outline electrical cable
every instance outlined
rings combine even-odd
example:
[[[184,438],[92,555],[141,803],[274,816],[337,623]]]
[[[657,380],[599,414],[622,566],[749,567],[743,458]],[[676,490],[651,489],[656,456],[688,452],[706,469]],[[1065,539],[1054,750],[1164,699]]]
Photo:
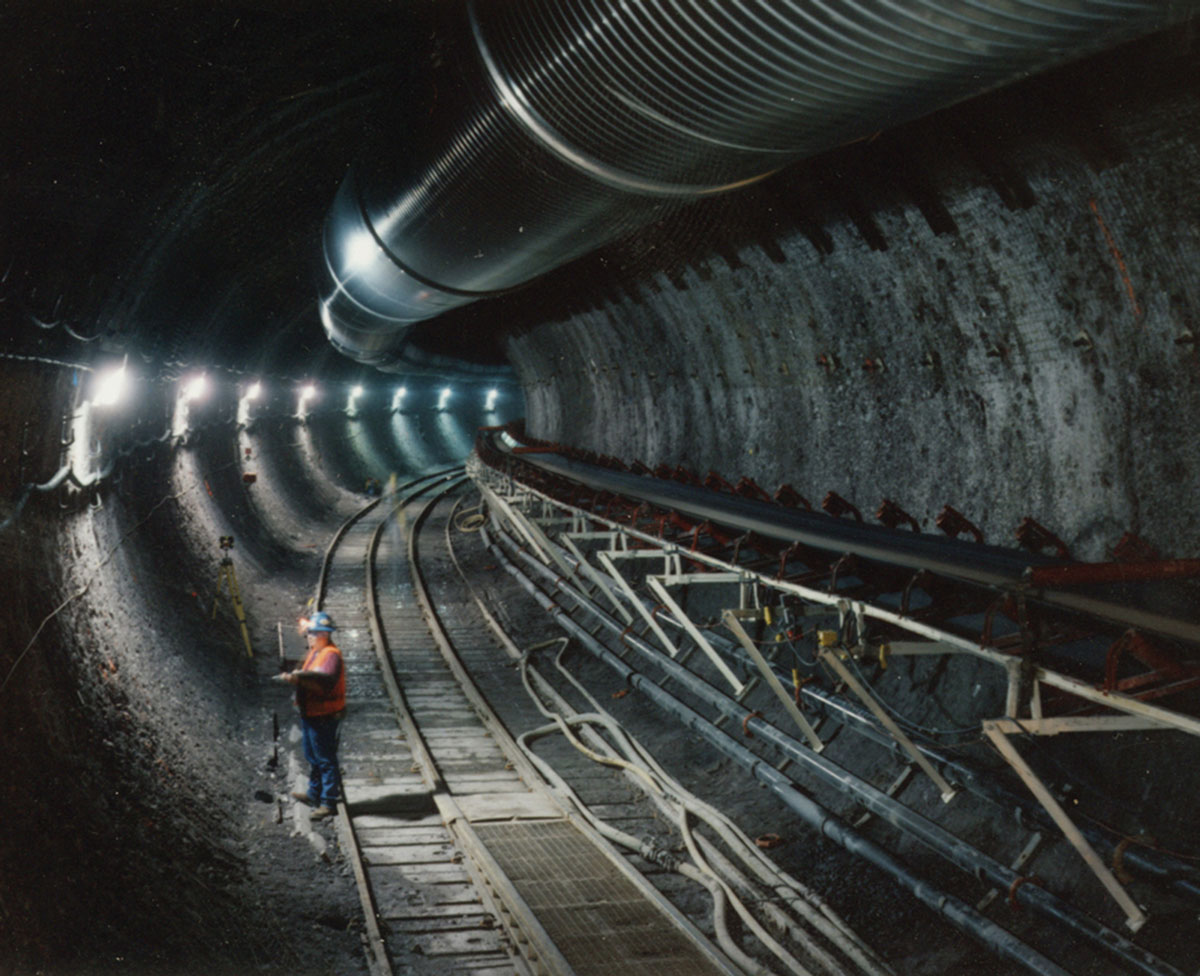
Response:
[[[811,976],[810,971],[791,955],[763,928],[729,887],[715,872],[700,852],[693,835],[689,820],[689,812],[686,804],[681,803],[679,811],[679,827],[686,846],[697,866],[703,873],[710,877],[719,885],[726,900],[733,905],[739,915],[759,940],[797,976]]]
[[[5,352],[0,352],[0,358],[17,361],[31,362],[88,372],[93,372],[94,368],[90,365],[65,361],[47,357]]]
[[[598,818],[557,772],[533,751],[529,743],[539,736],[561,731],[557,723],[523,733],[516,741],[532,763],[561,796],[565,798],[599,833],[615,843],[634,851],[651,862],[679,873],[703,885],[713,897],[713,924],[717,940],[731,961],[746,973],[759,974],[764,972],[757,961],[746,955],[732,938],[725,920],[726,906],[723,890],[693,866],[680,861],[671,854],[656,848]]]
[[[935,763],[955,771],[955,775],[975,793],[1004,810],[1016,814],[1019,823],[1023,823],[1022,812],[1028,817],[1027,800],[1012,793],[1005,786],[948,756],[948,752],[977,747],[978,740],[939,744],[936,750],[923,744],[922,749]],[[1171,861],[1171,852],[1164,848],[1152,848],[1136,845],[1123,852],[1126,866],[1134,867],[1144,877],[1165,883],[1182,896],[1192,901],[1200,897],[1200,879],[1193,876],[1194,869],[1189,865]],[[843,721],[849,720],[852,729],[885,746],[889,744],[889,737],[875,727],[866,712],[819,689],[810,687],[803,690],[819,707]],[[1111,837],[1123,838],[1126,833],[1101,823],[1109,834],[1089,827],[1091,842],[1112,845]],[[728,647],[732,642],[712,634],[713,643]],[[577,599],[568,588],[566,594]],[[1042,828],[1050,826],[1047,819]]]
[[[456,514],[453,521],[454,527],[457,531],[464,533],[478,532],[486,521],[486,517],[481,513],[482,501],[477,505],[463,509]]]

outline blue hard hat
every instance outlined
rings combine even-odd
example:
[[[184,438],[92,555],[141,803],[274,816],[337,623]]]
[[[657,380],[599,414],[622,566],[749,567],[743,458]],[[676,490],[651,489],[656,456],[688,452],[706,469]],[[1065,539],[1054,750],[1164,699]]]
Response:
[[[307,633],[324,632],[329,633],[337,629],[330,615],[326,612],[322,611],[318,611],[312,615],[308,622]]]

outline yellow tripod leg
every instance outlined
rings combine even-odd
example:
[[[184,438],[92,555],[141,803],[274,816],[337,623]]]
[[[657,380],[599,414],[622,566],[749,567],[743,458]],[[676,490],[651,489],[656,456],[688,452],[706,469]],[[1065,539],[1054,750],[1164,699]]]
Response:
[[[244,608],[240,595],[240,589],[237,583],[236,573],[231,562],[228,568],[228,581],[235,613],[238,620],[248,656],[252,658],[253,654]]]
[[[221,589],[222,582],[225,578],[225,571],[226,567],[223,564],[218,567],[218,579],[214,595],[214,601],[211,615],[211,619],[216,619]]]

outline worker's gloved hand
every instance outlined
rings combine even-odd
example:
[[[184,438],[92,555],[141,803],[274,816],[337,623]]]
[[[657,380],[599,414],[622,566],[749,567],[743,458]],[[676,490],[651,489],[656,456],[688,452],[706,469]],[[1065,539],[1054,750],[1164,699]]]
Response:
[[[296,684],[298,679],[293,672],[286,672],[277,674],[271,676],[271,680],[280,683],[292,685]]]

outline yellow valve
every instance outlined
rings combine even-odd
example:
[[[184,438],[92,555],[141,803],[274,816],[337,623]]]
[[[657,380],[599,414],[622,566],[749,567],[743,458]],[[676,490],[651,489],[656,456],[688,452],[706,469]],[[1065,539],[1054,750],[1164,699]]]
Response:
[[[777,632],[774,636],[774,641],[777,643],[782,642],[784,638],[783,634],[781,632]]]
[[[798,669],[794,668],[792,670],[793,684],[797,691],[800,687],[800,678],[799,674]]]
[[[767,625],[772,625],[772,619],[770,605],[763,607],[764,618]]]
[[[818,630],[818,642],[821,647],[834,647],[838,642],[838,632],[834,630]]]
[[[888,666],[888,659],[890,655],[890,646],[885,643],[879,645],[879,662],[882,670],[886,670]]]

